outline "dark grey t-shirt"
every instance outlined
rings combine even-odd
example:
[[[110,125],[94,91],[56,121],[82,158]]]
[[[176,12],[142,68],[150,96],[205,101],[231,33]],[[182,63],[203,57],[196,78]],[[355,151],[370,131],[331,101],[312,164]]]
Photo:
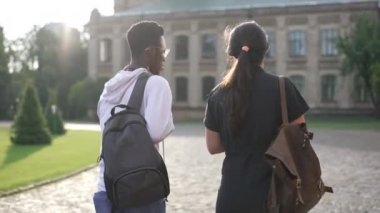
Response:
[[[279,78],[262,70],[258,70],[254,75],[251,85],[251,94],[249,110],[245,120],[238,134],[234,136],[231,134],[228,122],[228,112],[224,103],[225,90],[219,86],[212,91],[209,97],[205,115],[204,123],[207,128],[220,133],[221,143],[225,149],[226,157],[223,164],[222,173],[222,183],[218,195],[217,212],[236,212],[237,208],[241,210],[256,209],[263,207],[269,186],[269,179],[271,174],[271,170],[265,159],[264,154],[271,142],[275,137],[282,122],[281,113],[279,85]],[[289,79],[285,78],[285,83],[289,122],[293,121],[305,113],[309,108],[307,104],[299,92]]]

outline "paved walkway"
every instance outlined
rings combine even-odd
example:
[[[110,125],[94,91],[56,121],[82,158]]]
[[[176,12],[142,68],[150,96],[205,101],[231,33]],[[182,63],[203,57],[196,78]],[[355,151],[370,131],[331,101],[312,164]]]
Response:
[[[335,195],[327,194],[311,213],[380,213],[380,151],[379,142],[380,134],[372,131],[337,131],[317,130],[313,143],[321,162],[324,180],[328,184],[334,187]],[[214,213],[214,205],[220,179],[220,170],[224,155],[211,156],[207,153],[203,138],[203,126],[193,124],[182,124],[177,126],[175,133],[166,141],[166,160],[170,176],[172,190],[167,208],[169,213]],[[94,212],[92,204],[92,194],[95,190],[97,170],[93,169],[73,177],[54,184],[44,186],[40,188],[0,199],[0,213],[32,213],[36,212],[57,213]]]

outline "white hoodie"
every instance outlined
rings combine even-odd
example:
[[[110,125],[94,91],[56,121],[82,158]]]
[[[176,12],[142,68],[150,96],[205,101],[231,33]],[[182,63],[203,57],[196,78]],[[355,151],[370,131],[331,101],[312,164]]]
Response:
[[[157,75],[153,75],[148,80],[146,84],[145,90],[140,112],[144,117],[147,123],[147,128],[153,141],[158,143],[168,136],[174,129],[171,109],[172,105],[172,94],[167,80],[162,77]],[[149,72],[144,68],[140,68],[133,71],[120,71],[105,84],[104,89],[101,95],[98,103],[97,114],[100,121],[100,126],[103,133],[105,123],[110,117],[110,111],[115,105],[122,104],[127,104],[139,74],[143,72]],[[106,191],[104,183],[103,172],[104,174],[104,164],[102,159],[99,164],[98,191]]]

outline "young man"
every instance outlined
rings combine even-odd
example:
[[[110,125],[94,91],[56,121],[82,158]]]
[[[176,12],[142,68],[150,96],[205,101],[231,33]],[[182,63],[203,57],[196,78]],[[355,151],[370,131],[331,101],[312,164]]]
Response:
[[[172,96],[168,81],[159,75],[163,68],[163,63],[168,52],[165,45],[165,41],[163,36],[164,32],[163,28],[155,22],[147,21],[137,23],[130,27],[127,33],[127,40],[130,46],[131,58],[131,62],[124,69],[120,71],[106,83],[98,104],[97,112],[100,122],[101,128],[103,132],[105,122],[109,119],[111,109],[118,104],[127,104],[137,79],[140,74],[144,72],[149,72],[153,74],[147,81],[140,111],[147,123],[147,128],[152,139],[158,149],[158,143],[168,136],[174,129],[171,109],[172,103]],[[111,213],[112,205],[107,198],[103,175],[104,171],[104,163],[101,159],[99,166],[98,190],[94,195],[94,200],[95,208],[97,213]],[[148,205],[131,209],[124,209],[115,211],[118,213],[165,213],[166,204],[164,200],[160,200]]]

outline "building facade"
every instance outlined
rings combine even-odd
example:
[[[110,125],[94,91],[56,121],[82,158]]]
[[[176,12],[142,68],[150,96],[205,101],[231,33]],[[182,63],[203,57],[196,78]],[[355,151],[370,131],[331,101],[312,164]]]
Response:
[[[368,112],[372,107],[363,85],[358,78],[352,75],[342,75],[340,70],[342,57],[338,52],[334,42],[337,37],[349,32],[359,15],[364,13],[379,18],[379,0],[317,0],[311,1],[297,0],[290,3],[283,0],[272,1],[258,0],[206,0],[200,1],[174,0],[114,0],[115,6],[115,13],[111,16],[102,16],[95,8],[92,13],[87,28],[90,35],[89,50],[89,76],[94,79],[99,78],[109,78],[128,63],[130,55],[125,37],[127,29],[134,23],[143,20],[154,20],[159,22],[165,29],[166,42],[171,51],[166,61],[165,70],[162,75],[169,81],[173,94],[173,104],[176,118],[182,118],[201,117],[207,100],[208,93],[222,78],[229,65],[225,51],[225,45],[224,32],[227,26],[232,26],[244,20],[254,20],[265,28],[270,42],[270,50],[265,60],[265,70],[280,75],[288,76],[300,91],[314,112],[334,113],[345,112]]]

